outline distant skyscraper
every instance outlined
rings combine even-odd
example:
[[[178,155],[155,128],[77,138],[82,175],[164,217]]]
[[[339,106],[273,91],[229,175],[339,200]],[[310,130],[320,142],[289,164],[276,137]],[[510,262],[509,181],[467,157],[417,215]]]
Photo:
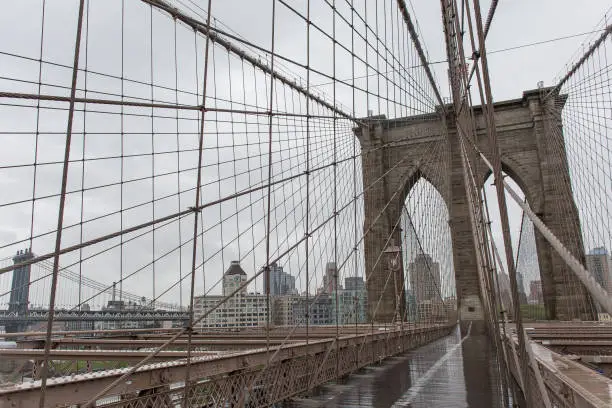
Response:
[[[531,281],[530,284],[530,290],[529,303],[534,304],[543,304],[544,302],[543,297],[542,284],[541,280],[537,280],[535,281]]]
[[[323,285],[322,292],[330,294],[336,290],[336,282],[337,268],[335,262],[327,262],[326,267],[325,274],[323,278]]]
[[[512,313],[513,309],[512,304],[512,300],[510,280],[508,274],[501,272],[497,276],[501,300],[505,309],[508,313]]]
[[[276,262],[270,265],[270,296],[282,296],[291,295],[297,293],[295,286],[295,277],[284,271],[282,266],[278,266]],[[264,273],[264,288],[267,288],[267,274]]]
[[[350,291],[356,291],[365,290],[365,284],[363,278],[364,277],[346,277],[345,280],[345,290]]]
[[[337,316],[339,324],[365,323],[366,319],[366,292],[363,277],[345,277],[345,287],[331,293],[332,303],[332,319],[335,324]],[[338,307],[338,312],[336,317],[336,304]],[[336,303],[336,297],[338,298]]]
[[[517,272],[517,283],[519,298],[519,303],[522,304],[527,304],[527,296],[525,292],[525,290],[523,276],[520,272]]]
[[[587,268],[599,284],[610,293],[612,293],[612,280],[610,276],[610,264],[608,253],[605,247],[598,247],[592,249],[586,257]]]
[[[336,297],[338,297],[337,301],[338,309],[338,323],[344,325],[354,323],[366,323],[366,293],[365,288],[360,290],[342,290],[332,293],[331,298],[331,313],[332,323],[336,323]]]
[[[418,310],[417,306],[416,299],[411,289],[407,289],[406,292],[406,298],[407,316],[407,320],[410,321],[415,321],[417,317],[417,310]]]
[[[429,254],[417,254],[414,261],[409,264],[409,268],[411,288],[416,301],[418,303],[428,300],[439,300],[441,295],[440,292],[440,266],[438,262],[434,262]]]

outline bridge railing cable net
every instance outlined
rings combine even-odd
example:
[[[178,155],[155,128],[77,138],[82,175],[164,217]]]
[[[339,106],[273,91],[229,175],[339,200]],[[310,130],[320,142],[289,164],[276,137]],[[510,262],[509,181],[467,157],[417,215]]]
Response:
[[[612,120],[609,113],[612,108],[610,97],[610,65],[608,61],[612,28],[608,13],[600,22],[591,38],[583,44],[577,55],[567,66],[568,71],[555,80],[557,86],[545,92],[544,114],[547,119],[548,131],[555,143],[553,147],[569,169],[569,176],[562,186],[573,194],[576,209],[571,210],[578,215],[567,219],[567,224],[578,226],[569,230],[582,232],[557,237],[570,249],[574,242],[585,251],[576,256],[592,276],[598,285],[609,294],[612,290],[610,283],[609,265],[610,261],[609,250],[612,246],[612,237],[609,227],[611,222],[610,209],[611,198],[609,130],[612,124]],[[601,319],[609,320],[609,306],[599,303],[596,298],[596,311]],[[559,203],[566,206],[570,203]]]
[[[453,104],[469,207],[479,267],[479,274],[490,333],[500,333],[494,337],[501,368],[510,387],[512,399],[522,406],[577,406],[579,400],[589,404],[605,404],[609,397],[597,391],[587,394],[578,384],[582,379],[593,391],[608,380],[570,361],[563,373],[573,378],[565,382],[567,394],[556,392],[551,377],[560,368],[546,359],[550,352],[532,340],[533,329],[524,327],[526,320],[607,320],[612,307],[602,276],[609,276],[607,250],[609,232],[606,228],[609,183],[597,182],[606,178],[610,167],[606,157],[606,147],[609,107],[606,54],[610,32],[609,22],[604,17],[592,41],[583,48],[552,87],[540,87],[528,103],[536,119],[533,125],[538,144],[548,158],[540,164],[542,184],[550,186],[542,194],[527,184],[523,195],[504,177],[517,175],[505,173],[508,157],[502,157],[492,95],[480,1],[467,2],[442,1]],[[510,203],[521,208],[523,216],[518,242],[513,242],[509,226],[508,207]],[[479,192],[481,176],[491,171],[496,190],[495,200]],[[528,299],[525,292],[524,277],[542,275]],[[491,222],[499,222],[503,237],[499,244],[493,238]],[[471,71],[465,62],[470,53],[475,58]],[[458,20],[460,15],[464,15],[467,29],[464,33]],[[562,325],[548,333],[558,336],[566,325]],[[476,111],[472,105],[472,98],[479,100],[481,105]],[[494,208],[500,219],[491,219],[489,213]],[[481,114],[484,127],[475,119]],[[569,374],[570,367],[577,375]]]
[[[47,1],[27,8],[17,4],[2,17],[2,37],[23,39],[0,45],[0,130],[4,144],[0,154],[0,185],[5,193],[0,200],[0,254],[7,259],[0,269],[3,337],[19,343],[21,351],[3,351],[10,362],[1,398],[21,401],[26,406],[264,406],[310,392],[314,387],[449,333],[457,318],[448,213],[440,187],[443,167],[422,176],[416,172],[404,173],[401,161],[370,178],[368,164],[383,157],[402,140],[362,146],[383,120],[419,115],[440,115],[441,98],[418,36],[419,29],[404,2],[328,1],[244,2],[242,13],[257,12],[251,26],[237,26],[236,9],[222,1],[121,0],[106,2],[84,0],[74,3]],[[449,153],[436,144],[420,146],[421,166],[435,168]],[[388,190],[385,180],[390,177],[404,178],[401,189]]]

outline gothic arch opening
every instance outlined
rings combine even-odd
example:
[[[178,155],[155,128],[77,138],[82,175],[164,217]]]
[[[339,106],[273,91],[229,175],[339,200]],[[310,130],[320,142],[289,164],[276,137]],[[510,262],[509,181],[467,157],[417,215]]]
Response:
[[[538,260],[535,235],[533,225],[529,218],[525,216],[521,207],[506,192],[506,201],[512,242],[513,256],[517,274],[516,278],[522,317],[529,320],[542,320],[546,319],[542,282]],[[513,317],[511,286],[507,265],[497,200],[497,194],[493,176],[490,172],[483,185],[482,193],[488,205],[489,219],[493,221],[491,225],[491,235],[488,239],[492,239],[499,256],[495,261],[497,266],[497,284],[498,298],[503,304],[503,308],[508,311],[511,318]],[[504,178],[521,197],[525,200],[525,193],[519,184],[515,175],[506,168],[503,174]],[[530,199],[528,195],[526,203],[530,204]]]
[[[545,320],[554,318],[558,312],[556,286],[560,285],[568,292],[567,301],[572,311],[591,311],[596,307],[581,295],[582,287],[568,271],[554,278],[550,272],[551,266],[551,256],[555,256],[554,250],[537,230],[516,201],[506,192],[506,200],[513,251],[512,255],[516,269],[516,280],[519,296],[520,312],[524,320]],[[491,226],[491,236],[500,257],[495,260],[497,266],[496,270],[498,301],[503,302],[503,308],[509,312],[509,317],[514,318],[513,313],[510,278],[508,272],[495,186],[493,182],[493,176],[489,174],[482,187],[483,198],[487,201]],[[540,203],[533,204],[535,193],[525,192],[524,185],[514,173],[505,167],[503,173],[504,178],[510,185],[535,212]]]
[[[405,276],[404,288],[406,296],[406,313],[410,321],[419,321],[436,318],[437,313],[441,315],[444,310],[456,310],[456,296],[451,235],[449,225],[449,213],[446,203],[439,191],[424,177],[420,176],[409,186],[401,213],[401,249],[403,256],[403,265]]]

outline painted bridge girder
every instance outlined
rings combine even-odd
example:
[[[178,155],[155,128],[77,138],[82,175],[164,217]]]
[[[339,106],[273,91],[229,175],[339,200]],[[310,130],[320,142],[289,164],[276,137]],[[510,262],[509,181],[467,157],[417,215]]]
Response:
[[[193,380],[188,396],[190,406],[233,406],[245,398],[259,406],[266,406],[298,394],[309,389],[406,350],[426,344],[451,332],[453,325],[440,325],[427,328],[374,327],[374,332],[342,336],[337,341],[333,338],[273,347],[215,356],[200,356],[192,358],[190,366],[190,375]],[[120,401],[96,406],[114,407],[149,406],[165,407],[167,402],[182,398],[187,362],[183,359],[145,365],[131,375],[129,380],[112,388],[106,396],[117,396]],[[49,379],[47,383],[45,404],[52,407],[72,406],[84,403],[93,395],[126,372],[127,368]],[[0,389],[0,408],[23,408],[37,405],[40,393],[40,380]],[[276,358],[268,365],[272,353]]]

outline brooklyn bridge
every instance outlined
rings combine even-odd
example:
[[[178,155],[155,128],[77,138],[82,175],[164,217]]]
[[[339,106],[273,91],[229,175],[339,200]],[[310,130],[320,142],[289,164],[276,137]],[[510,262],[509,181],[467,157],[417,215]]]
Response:
[[[3,4],[0,16],[0,391],[0,408],[63,407],[612,407],[612,129],[610,5],[603,0],[522,2],[463,0],[420,2],[408,0],[26,0]]]

